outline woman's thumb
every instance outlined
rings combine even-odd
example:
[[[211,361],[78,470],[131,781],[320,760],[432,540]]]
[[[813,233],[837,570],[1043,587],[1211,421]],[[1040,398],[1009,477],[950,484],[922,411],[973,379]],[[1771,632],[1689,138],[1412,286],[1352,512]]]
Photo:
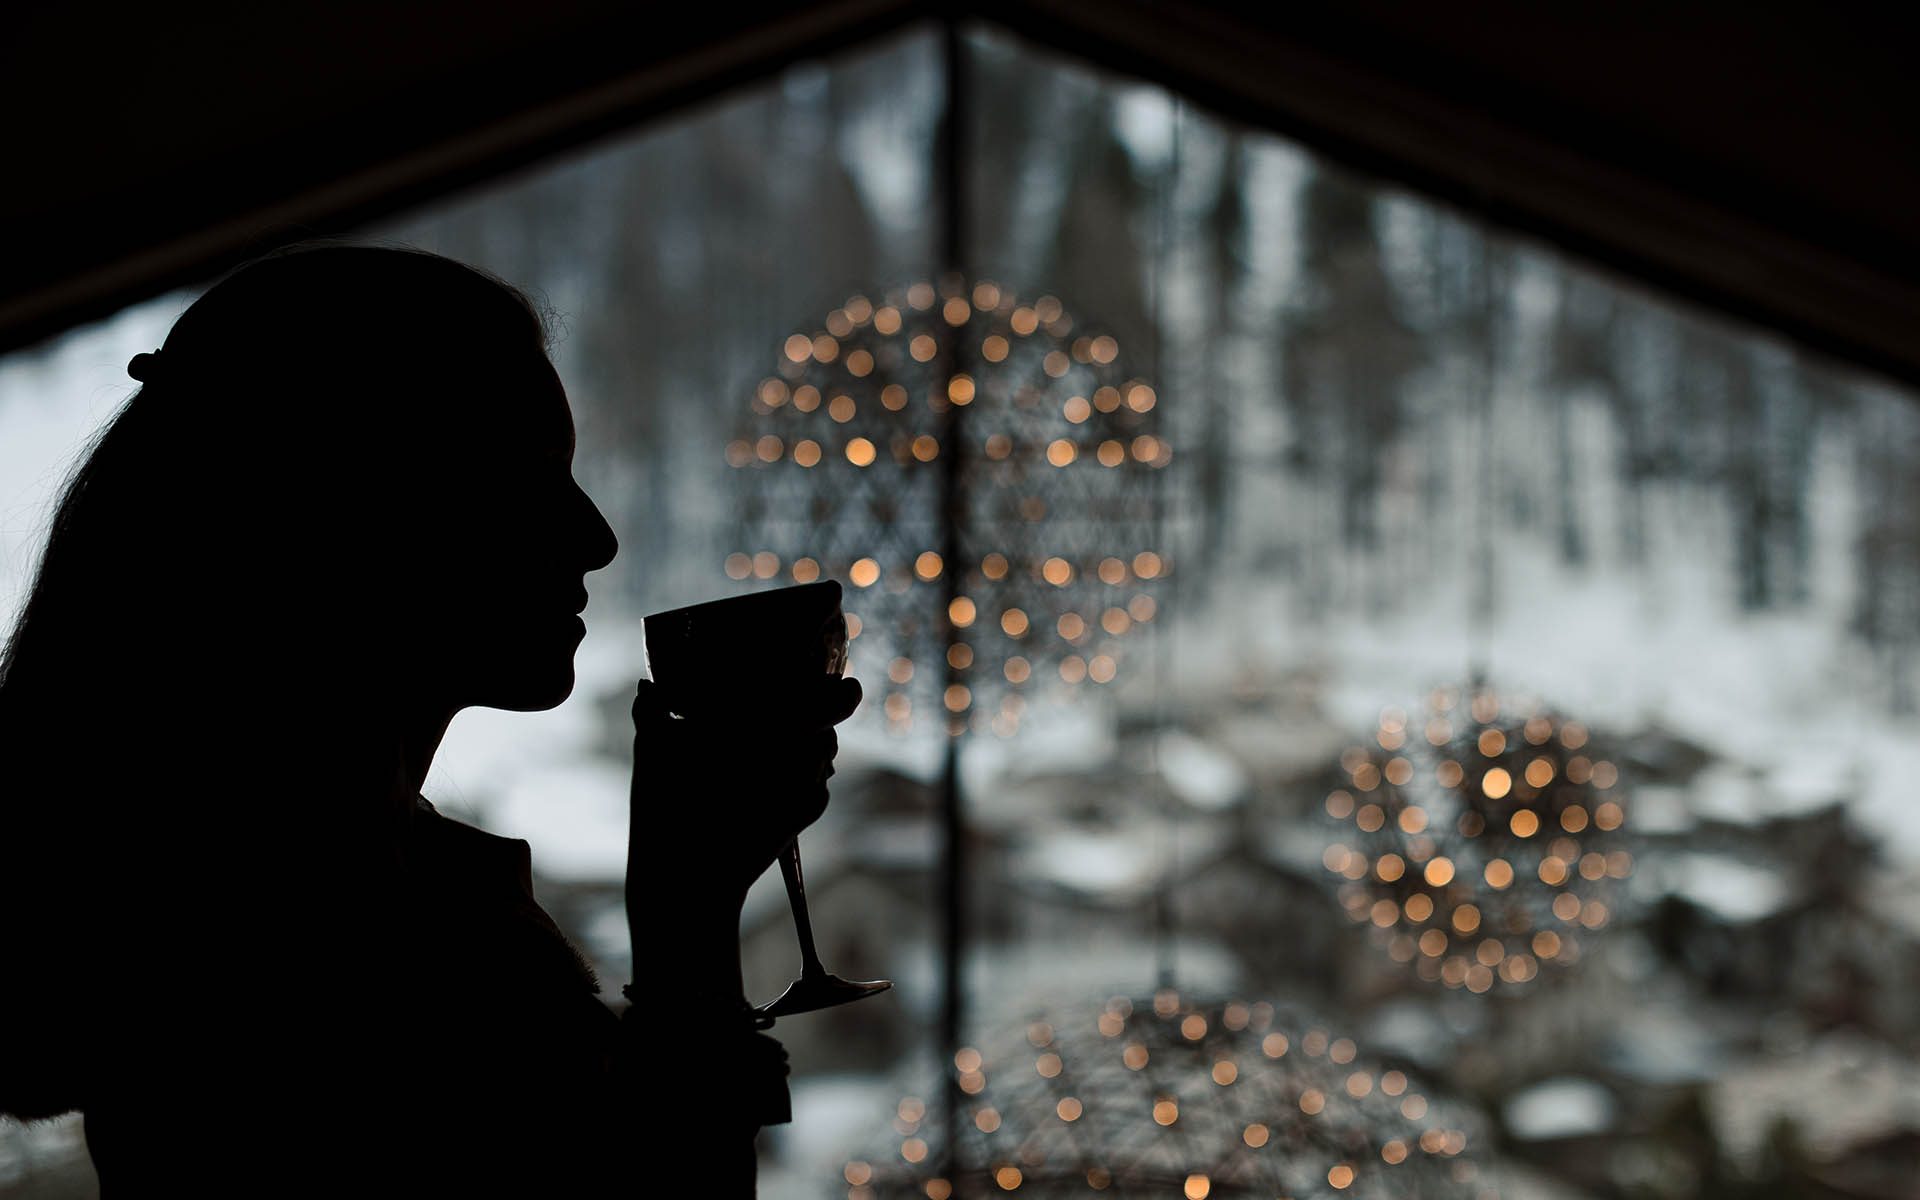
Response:
[[[636,727],[660,723],[672,719],[664,693],[654,681],[642,677],[638,682],[632,714]]]

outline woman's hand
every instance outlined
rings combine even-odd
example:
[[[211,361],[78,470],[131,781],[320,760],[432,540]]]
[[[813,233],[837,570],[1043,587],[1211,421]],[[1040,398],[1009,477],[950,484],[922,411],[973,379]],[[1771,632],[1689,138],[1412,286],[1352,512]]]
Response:
[[[631,791],[627,902],[637,950],[645,950],[645,930],[668,925],[723,923],[737,932],[738,913],[749,887],[773,862],[782,848],[825,810],[838,740],[832,728],[853,713],[863,693],[855,679],[825,678],[818,691],[782,711],[753,709],[722,719],[674,718],[658,686],[642,679],[634,705],[635,753]]]

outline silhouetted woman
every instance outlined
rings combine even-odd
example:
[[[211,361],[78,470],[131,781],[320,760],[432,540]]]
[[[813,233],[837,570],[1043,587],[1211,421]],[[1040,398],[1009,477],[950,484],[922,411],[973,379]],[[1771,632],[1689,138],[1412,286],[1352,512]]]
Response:
[[[785,1115],[784,1055],[740,1011],[736,926],[743,894],[783,841],[823,809],[836,723],[859,701],[851,681],[743,743],[737,733],[668,719],[646,683],[639,686],[628,893],[641,976],[624,1022],[601,1000],[592,972],[530,895],[527,845],[440,817],[418,791],[450,719],[465,706],[544,710],[568,697],[587,595],[582,577],[615,557],[615,535],[572,477],[573,424],[539,316],[519,291],[448,259],[395,249],[317,245],[268,256],[228,276],[184,312],[160,350],[129,365],[143,385],[101,433],[63,491],[33,588],[0,662],[0,895],[7,924],[0,1016],[0,1110],[28,1118],[81,1109],[104,1194],[346,1194],[751,1194],[754,1130]]]

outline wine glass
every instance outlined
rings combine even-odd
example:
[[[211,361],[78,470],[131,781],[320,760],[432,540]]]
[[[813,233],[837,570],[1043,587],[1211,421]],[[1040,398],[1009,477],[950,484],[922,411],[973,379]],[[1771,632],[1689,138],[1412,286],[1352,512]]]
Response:
[[[644,621],[649,670],[675,713],[707,720],[741,719],[745,705],[763,706],[787,694],[800,695],[823,674],[840,677],[847,663],[847,624],[840,607],[841,585],[829,580],[743,595],[649,615]],[[832,1007],[890,989],[891,980],[849,981],[828,972],[820,961],[812,929],[796,835],[778,855],[802,954],[802,973],[774,1000],[753,1010],[765,1020]]]

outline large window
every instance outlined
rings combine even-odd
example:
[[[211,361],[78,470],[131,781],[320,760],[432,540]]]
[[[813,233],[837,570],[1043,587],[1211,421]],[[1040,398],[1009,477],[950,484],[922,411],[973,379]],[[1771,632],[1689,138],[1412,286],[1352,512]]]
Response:
[[[1000,679],[959,715],[958,782],[966,850],[962,1046],[942,1044],[946,705],[889,674],[900,648],[855,650],[870,702],[847,728],[831,812],[803,841],[823,952],[842,975],[896,979],[887,996],[778,1026],[793,1056],[796,1122],[764,1136],[763,1196],[918,1195],[943,1161],[1052,1195],[1064,1176],[1240,1196],[1323,1154],[1315,1187],[1358,1195],[1427,1164],[1447,1186],[1518,1196],[1897,1195],[1910,1186],[1920,1072],[1920,838],[1905,795],[1920,768],[1920,400],[1631,285],[1147,88],[984,34],[966,38],[965,136],[948,182],[938,148],[946,88],[939,34],[916,33],[820,64],[370,231],[479,264],[543,296],[565,329],[555,353],[579,422],[579,475],[619,531],[621,558],[595,578],[576,694],[552,713],[467,712],[456,720],[425,790],[446,812],[533,842],[539,894],[616,984],[629,978],[620,892],[640,615],[754,585],[758,488],[846,489],[854,466],[735,455],[793,334],[853,346],[881,307],[1060,303],[1069,357],[1092,362],[1102,333],[1157,397],[1152,570],[1126,558],[1107,599],[1014,638],[984,606],[967,641]],[[17,604],[66,457],[124,394],[127,355],[154,346],[188,297],[165,298],[0,363],[0,603]],[[0,1130],[1,1194],[48,1194],[75,1164],[73,1126]],[[798,961],[777,877],[755,889],[744,931],[750,990],[770,998]],[[926,590],[910,538],[843,504],[828,542],[894,547],[872,591],[849,585],[848,610],[878,612],[886,571]],[[1423,1124],[1397,1099],[1409,1086],[1458,1119]],[[1285,1144],[1281,1133],[1318,1122],[1355,1142]],[[1003,664],[1024,645],[1044,668],[1013,685]],[[957,211],[964,262],[942,262],[944,221]],[[987,405],[965,435],[990,455]],[[1093,441],[1062,472],[1102,469]],[[789,551],[758,574],[795,578]]]

